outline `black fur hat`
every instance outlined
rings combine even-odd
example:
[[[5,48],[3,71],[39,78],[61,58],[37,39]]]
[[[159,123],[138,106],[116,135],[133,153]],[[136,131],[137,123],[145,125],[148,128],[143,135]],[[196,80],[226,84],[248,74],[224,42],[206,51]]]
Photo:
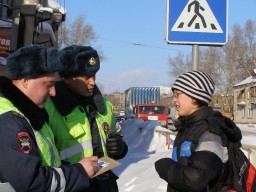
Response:
[[[100,68],[100,62],[98,54],[96,50],[89,46],[85,46],[74,45],[66,47],[59,52],[59,57],[60,61],[62,64],[62,69],[60,73],[59,71],[59,75],[62,77],[66,77],[85,76],[90,76],[95,74]]]
[[[61,68],[61,64],[58,57],[58,50],[55,48],[47,48],[41,45],[30,45],[18,49],[7,57],[7,75],[11,80],[26,78],[35,78],[52,73],[57,72],[59,72]]]

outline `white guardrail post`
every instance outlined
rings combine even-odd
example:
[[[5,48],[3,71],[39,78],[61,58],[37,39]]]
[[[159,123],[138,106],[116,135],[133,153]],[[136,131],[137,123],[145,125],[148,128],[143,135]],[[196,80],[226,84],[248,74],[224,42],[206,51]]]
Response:
[[[245,153],[247,157],[254,166],[256,167],[256,146],[246,144],[242,144],[242,149],[244,153]]]

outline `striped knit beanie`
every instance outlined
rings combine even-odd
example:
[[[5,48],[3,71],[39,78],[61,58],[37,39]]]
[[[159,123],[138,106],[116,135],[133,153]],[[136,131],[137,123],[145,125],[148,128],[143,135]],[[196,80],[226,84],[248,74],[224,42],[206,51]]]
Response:
[[[176,89],[194,98],[207,103],[208,104],[211,102],[213,93],[214,93],[215,87],[214,83],[211,77],[205,73],[204,72],[196,71],[192,71],[183,74],[178,77],[174,83],[172,87],[172,91]]]

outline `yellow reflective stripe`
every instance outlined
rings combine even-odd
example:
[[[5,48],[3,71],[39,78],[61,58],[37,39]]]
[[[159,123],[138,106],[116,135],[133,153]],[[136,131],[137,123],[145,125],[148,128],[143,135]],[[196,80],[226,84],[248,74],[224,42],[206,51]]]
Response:
[[[60,185],[59,185],[60,187],[59,192],[63,192],[65,191],[66,181],[64,174],[61,168],[54,168],[57,173],[58,171],[60,180]],[[56,180],[56,175],[54,172],[51,185],[51,191],[56,191],[56,189],[58,185],[59,184],[57,178]]]
[[[57,167],[57,164],[54,151],[53,149],[53,145],[51,141],[45,136],[41,130],[38,130],[38,131],[41,135],[45,141],[49,148],[49,150],[51,155],[50,159],[51,163],[51,166],[56,167]]]
[[[101,142],[103,147],[106,146],[106,139],[102,138],[101,137]]]
[[[119,122],[116,122],[115,127],[115,133],[120,133],[118,134],[122,135],[122,128]]]
[[[60,152],[60,156],[62,160],[64,160],[70,157],[86,150],[92,149],[93,148],[92,145],[92,140],[87,140],[83,142],[68,148],[61,151]]]

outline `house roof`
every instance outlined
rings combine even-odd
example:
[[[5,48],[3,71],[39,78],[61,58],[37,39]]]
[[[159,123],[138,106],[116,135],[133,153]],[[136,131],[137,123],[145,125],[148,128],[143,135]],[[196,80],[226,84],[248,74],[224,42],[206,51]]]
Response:
[[[249,77],[239,83],[233,86],[235,87],[248,84],[252,83],[256,83],[256,78],[252,76]]]

